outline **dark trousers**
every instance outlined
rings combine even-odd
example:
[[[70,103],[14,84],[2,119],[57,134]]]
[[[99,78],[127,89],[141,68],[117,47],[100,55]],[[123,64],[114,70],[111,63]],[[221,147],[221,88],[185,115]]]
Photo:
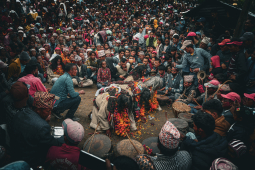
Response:
[[[93,82],[97,82],[97,74],[95,74],[95,75],[91,77],[92,73],[92,71],[89,67],[87,70],[88,79],[92,79]]]
[[[60,113],[64,112],[64,111],[69,109],[68,113],[67,113],[65,118],[73,118],[75,113],[78,108],[79,105],[81,101],[81,98],[82,97],[78,96],[74,98],[68,98],[60,102],[54,109],[56,112]]]

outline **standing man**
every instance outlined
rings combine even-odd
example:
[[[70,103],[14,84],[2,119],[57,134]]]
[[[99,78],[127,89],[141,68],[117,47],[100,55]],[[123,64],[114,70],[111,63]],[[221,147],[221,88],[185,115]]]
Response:
[[[194,75],[194,83],[196,87],[198,84],[197,74],[199,71],[209,69],[204,65],[206,59],[208,64],[209,63],[211,62],[211,57],[210,53],[209,53],[204,50],[200,48],[194,48],[193,44],[189,41],[185,41],[182,46],[181,49],[185,50],[187,53],[184,55],[183,60],[181,65],[177,65],[175,64],[177,68],[182,69],[186,67],[189,62],[190,64],[190,75]],[[210,72],[212,71],[212,66],[210,65],[209,73]]]
[[[82,90],[78,92],[75,92],[74,90],[72,78],[74,76],[76,76],[77,72],[77,68],[75,64],[71,63],[67,63],[65,67],[65,71],[66,71],[63,75],[59,77],[53,86],[51,90],[51,93],[56,95],[57,96],[61,98],[55,102],[53,110],[53,113],[56,118],[60,119],[63,117],[59,114],[69,109],[68,113],[67,113],[65,118],[69,118],[73,120],[73,121],[77,121],[80,119],[74,116],[74,115],[81,101],[80,94],[84,94],[86,93]],[[68,95],[71,98],[67,98]]]

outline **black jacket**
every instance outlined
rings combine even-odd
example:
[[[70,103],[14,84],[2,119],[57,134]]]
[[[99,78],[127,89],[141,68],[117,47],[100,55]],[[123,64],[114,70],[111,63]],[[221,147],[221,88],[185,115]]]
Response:
[[[81,66],[81,72],[82,78],[86,77],[87,79],[87,66],[83,64]],[[79,75],[80,75],[79,69],[78,68],[78,64],[77,66],[77,76],[80,77]]]
[[[232,125],[227,133],[227,139],[229,142],[233,139],[241,140],[248,148],[249,145],[249,136],[253,133],[254,129],[254,125],[253,124],[245,123],[237,121],[237,122]]]
[[[213,132],[213,134],[205,139],[201,140],[197,142],[188,137],[184,140],[182,145],[182,149],[189,151],[192,157],[192,170],[205,170],[210,169],[211,166],[213,161],[217,158],[225,156],[227,152],[227,143],[228,145],[226,138],[221,136],[217,133]]]
[[[15,160],[23,160],[32,166],[42,165],[46,156],[48,149],[52,146],[61,146],[60,142],[52,136],[50,134],[51,126],[36,113],[27,107],[22,109],[16,114],[14,116],[10,124],[8,123],[11,146],[13,154]]]
[[[87,66],[83,64],[81,66],[81,75],[80,77],[80,72],[78,68],[78,65],[76,65],[77,67],[77,72],[76,76],[71,77],[74,78],[75,78],[79,84],[81,82],[80,78],[82,78],[86,77],[86,80],[88,78],[87,75]]]

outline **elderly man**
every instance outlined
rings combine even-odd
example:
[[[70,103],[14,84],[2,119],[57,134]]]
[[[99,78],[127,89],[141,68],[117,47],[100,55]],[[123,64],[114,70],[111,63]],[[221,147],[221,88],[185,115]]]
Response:
[[[69,118],[75,121],[77,121],[80,119],[74,116],[74,115],[81,101],[80,94],[84,94],[86,93],[82,90],[78,92],[75,92],[73,85],[72,77],[77,75],[77,69],[76,65],[72,63],[68,63],[65,68],[66,72],[61,76],[59,77],[53,86],[51,90],[51,93],[56,95],[57,96],[61,98],[55,102],[54,106],[53,113],[56,118],[60,119],[63,117],[59,114],[61,113],[69,109],[69,110],[66,115],[66,118]],[[69,96],[69,98],[66,97]]]
[[[93,81],[90,79],[88,79],[87,72],[87,67],[86,65],[82,63],[82,58],[80,56],[76,55],[74,59],[74,60],[76,64],[77,69],[77,73],[76,76],[73,76],[72,79],[74,86],[83,87],[85,87],[93,85]]]
[[[13,106],[20,111],[14,115],[10,123],[8,126],[10,137],[14,160],[23,160],[27,162],[30,166],[34,168],[39,165],[43,164],[48,149],[52,146],[59,146],[62,144],[56,139],[50,135],[51,126],[45,121],[50,114],[53,104],[54,95],[51,97],[42,98],[36,94],[34,102],[35,112],[28,107],[26,107],[27,101],[29,97],[27,86],[21,82],[17,82],[12,85],[10,92],[15,101]],[[40,117],[44,117],[43,119]]]
[[[208,52],[209,52],[208,49],[208,45],[210,42],[210,38],[206,37],[204,37],[201,42],[200,44],[200,48],[201,48],[205,50]]]
[[[62,55],[61,53],[62,62],[66,65],[67,63],[71,63],[71,61],[69,59],[69,49],[68,48],[64,48],[63,51]]]
[[[184,78],[184,86],[185,88],[182,94],[180,94],[176,93],[176,97],[178,97],[178,99],[177,100],[187,104],[191,102],[198,94],[197,90],[193,82],[193,75],[185,75]]]
[[[198,84],[197,73],[201,70],[207,71],[205,70],[209,69],[211,73],[212,67],[210,64],[210,69],[208,68],[206,67],[205,63],[210,63],[211,61],[211,57],[210,53],[209,53],[204,50],[200,48],[194,48],[193,43],[192,45],[191,41],[186,40],[185,42],[184,40],[183,46],[180,48],[184,50],[185,48],[186,53],[183,58],[182,64],[181,65],[177,65],[175,64],[177,68],[182,69],[186,67],[189,62],[190,64],[190,75],[194,75],[194,83],[197,87]]]

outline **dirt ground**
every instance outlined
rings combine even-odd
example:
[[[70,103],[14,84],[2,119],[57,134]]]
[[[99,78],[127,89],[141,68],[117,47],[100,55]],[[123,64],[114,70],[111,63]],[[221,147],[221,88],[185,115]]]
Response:
[[[163,106],[161,111],[156,111],[152,113],[149,115],[155,118],[151,120],[149,120],[147,115],[147,122],[145,123],[137,123],[138,130],[135,132],[131,132],[130,137],[132,139],[134,139],[142,143],[143,140],[150,137],[157,137],[159,133],[161,128],[164,124],[166,121],[165,112],[167,112],[167,118],[173,118],[174,116],[172,109],[170,106]],[[82,148],[85,142],[91,135],[91,133],[94,133],[94,129],[90,128],[89,123],[90,125],[90,120],[88,117],[89,113],[92,111],[93,103],[94,96],[97,89],[96,85],[94,84],[93,86],[84,88],[75,88],[75,91],[83,90],[85,91],[85,95],[80,95],[82,100],[80,105],[78,109],[75,114],[75,116],[80,118],[79,123],[80,123],[84,126],[85,134],[84,139],[80,142],[79,147]],[[113,148],[115,147],[118,142],[124,139],[129,139],[126,137],[121,137],[117,135],[112,131],[111,141],[112,143]],[[50,122],[51,127],[52,126],[61,126],[63,120],[56,119],[53,115]],[[61,115],[64,115],[68,112],[66,111]],[[47,86],[46,84],[47,88],[51,88],[48,84]]]

